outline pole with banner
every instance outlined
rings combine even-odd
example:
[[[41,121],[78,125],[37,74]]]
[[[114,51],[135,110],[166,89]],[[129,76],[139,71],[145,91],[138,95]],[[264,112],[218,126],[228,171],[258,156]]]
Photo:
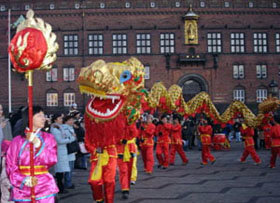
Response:
[[[33,10],[29,10],[26,16],[26,20],[23,21],[17,26],[17,30],[16,34],[11,41],[8,49],[10,58],[15,70],[19,72],[24,73],[28,82],[28,109],[29,129],[28,134],[33,132],[33,89],[33,71],[37,69],[40,70],[50,70],[52,67],[52,65],[56,59],[56,52],[58,49],[58,45],[56,42],[56,35],[52,33],[52,29],[50,25],[46,23],[40,18],[34,18],[34,14]],[[30,142],[30,174],[31,178],[34,177],[34,147],[32,142]],[[31,186],[31,202],[34,203],[36,202],[35,186]]]

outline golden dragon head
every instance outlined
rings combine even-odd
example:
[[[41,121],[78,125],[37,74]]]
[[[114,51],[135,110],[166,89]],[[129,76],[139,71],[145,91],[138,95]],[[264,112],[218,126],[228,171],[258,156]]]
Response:
[[[129,122],[133,122],[137,117],[141,108],[141,101],[142,94],[141,90],[144,88],[144,67],[140,61],[133,57],[121,63],[118,62],[114,63],[107,63],[102,60],[97,60],[87,67],[82,68],[79,75],[78,80],[79,87],[81,92],[92,96],[91,99],[86,107],[86,114],[97,122],[107,121],[116,117],[120,112],[124,112],[127,117]]]

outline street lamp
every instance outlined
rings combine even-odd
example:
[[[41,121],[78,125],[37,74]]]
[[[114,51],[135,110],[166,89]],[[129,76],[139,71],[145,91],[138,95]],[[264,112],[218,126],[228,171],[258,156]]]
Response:
[[[277,96],[278,94],[278,84],[273,78],[269,84],[269,96],[272,97],[279,97]]]

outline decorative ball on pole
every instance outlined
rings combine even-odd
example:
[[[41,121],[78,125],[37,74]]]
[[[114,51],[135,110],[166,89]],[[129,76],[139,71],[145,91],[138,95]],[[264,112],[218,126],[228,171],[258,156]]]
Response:
[[[272,80],[271,81],[268,86],[269,86],[269,97],[277,97],[278,95],[278,89],[279,91],[278,86],[278,84],[274,79]]]

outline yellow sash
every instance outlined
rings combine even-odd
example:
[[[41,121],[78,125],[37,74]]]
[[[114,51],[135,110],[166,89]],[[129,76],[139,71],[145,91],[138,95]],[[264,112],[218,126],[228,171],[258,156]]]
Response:
[[[126,144],[125,144],[123,156],[123,162],[129,162],[131,157],[131,154],[129,150],[129,144],[135,143],[135,140],[133,139],[129,140],[128,140]]]
[[[103,153],[98,153],[97,155],[98,161],[97,159],[97,164],[91,176],[91,180],[96,181],[96,180],[100,180],[102,176],[102,167],[108,164],[109,160],[109,155],[106,149],[105,150],[104,148]]]

